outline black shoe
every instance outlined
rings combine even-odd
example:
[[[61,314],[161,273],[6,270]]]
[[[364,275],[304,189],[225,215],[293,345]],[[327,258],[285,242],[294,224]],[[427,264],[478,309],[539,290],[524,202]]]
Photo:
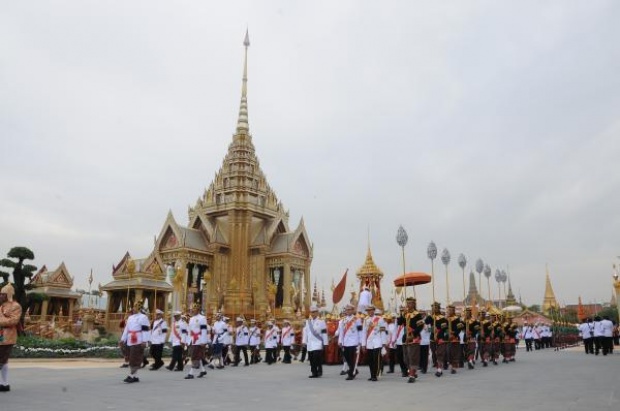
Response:
[[[129,364],[125,363],[121,365],[120,368],[128,368],[129,366]]]
[[[0,385],[0,392],[9,392],[10,390],[10,385]]]
[[[251,364],[246,363],[245,365],[244,363],[244,367],[247,367]]]
[[[442,376],[442,372],[439,371],[438,370],[435,374],[436,377],[440,377]]]
[[[451,374],[456,374],[457,372],[454,368],[451,370]]]
[[[137,377],[133,377],[133,381],[131,382],[137,383],[135,382],[140,382],[139,378]]]
[[[183,368],[178,368],[173,371],[178,372],[184,371],[183,370]]]
[[[341,371],[340,374],[342,376],[347,374],[347,372],[345,371]]]
[[[406,378],[404,377],[408,377],[408,373],[403,372],[402,374],[401,372],[401,377]]]
[[[201,378],[207,375],[207,372],[205,371],[201,371],[203,372],[200,372],[197,378]]]
[[[183,378],[187,380],[191,379],[194,379],[194,376],[190,374],[189,374]]]
[[[169,371],[173,371],[173,367],[168,366],[164,368],[168,369]]]
[[[141,367],[143,368],[150,363],[149,362],[148,360],[144,360]]]
[[[473,370],[474,368],[474,367],[472,363],[468,363],[468,368],[469,370]]]
[[[127,376],[123,381],[123,382],[128,383],[133,383],[134,381],[132,376]]]
[[[373,377],[368,380],[370,381],[372,381],[375,382],[379,380],[375,377]]]
[[[311,375],[307,378],[319,378],[319,376],[315,374]]]
[[[414,378],[416,377],[409,377],[408,379],[408,383],[414,383],[416,379]]]
[[[215,368],[219,369],[223,369],[226,368],[222,365],[220,365]]]
[[[154,367],[156,366],[153,366],[149,367],[150,372],[151,371],[154,371],[158,369],[159,368]]]
[[[487,367],[488,365],[488,363],[487,362],[483,362],[483,367]]]

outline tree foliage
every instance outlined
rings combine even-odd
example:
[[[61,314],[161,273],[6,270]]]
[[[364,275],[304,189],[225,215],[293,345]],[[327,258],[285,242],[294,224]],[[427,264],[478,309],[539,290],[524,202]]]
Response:
[[[13,247],[7,254],[7,258],[0,260],[0,267],[5,267],[12,270],[11,272],[5,271],[0,271],[0,275],[3,279],[3,285],[9,282],[9,275],[12,274],[15,291],[14,299],[22,306],[22,311],[21,324],[23,330],[23,323],[28,302],[28,297],[25,291],[33,288],[33,284],[31,284],[32,278],[38,267],[26,263],[27,260],[34,260],[34,253],[26,247]]]

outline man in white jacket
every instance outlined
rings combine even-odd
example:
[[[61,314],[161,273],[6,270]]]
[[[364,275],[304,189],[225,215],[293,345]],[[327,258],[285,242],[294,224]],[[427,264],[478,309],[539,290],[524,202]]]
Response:
[[[381,368],[381,356],[386,353],[387,345],[387,339],[386,332],[387,326],[383,318],[375,315],[376,308],[371,304],[366,307],[366,311],[368,316],[364,321],[362,333],[362,351],[367,353],[367,359],[371,376],[368,381],[377,381],[378,374]]]
[[[142,364],[145,348],[150,339],[150,325],[148,317],[141,312],[142,305],[142,301],[137,301],[133,307],[133,313],[128,318],[120,341],[125,344],[129,352],[129,363],[130,373],[123,381],[129,383],[139,382],[139,378],[137,377],[137,373]]]
[[[314,305],[310,307],[310,317],[306,321],[303,330],[302,343],[307,349],[311,370],[311,374],[308,378],[318,378],[322,376],[323,349],[328,343],[326,322],[318,317],[318,308]]]
[[[160,309],[156,309],[156,318],[153,322],[151,333],[151,344],[150,351],[151,355],[154,360],[154,364],[150,368],[150,370],[157,370],[164,365],[162,358],[164,343],[165,343],[168,331],[168,326],[163,317],[164,312]]]

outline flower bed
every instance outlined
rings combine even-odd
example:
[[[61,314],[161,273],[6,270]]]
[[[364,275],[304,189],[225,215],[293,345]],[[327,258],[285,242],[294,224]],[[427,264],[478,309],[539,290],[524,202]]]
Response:
[[[118,340],[110,339],[111,340],[104,339],[92,344],[84,341],[73,339],[66,339],[54,340],[37,337],[19,337],[17,342],[13,348],[11,355],[12,358],[106,358],[111,359],[122,358],[121,352],[118,346]],[[166,346],[164,349],[164,356],[170,355],[171,350]]]
[[[13,348],[11,355],[12,358],[122,358],[121,353],[117,341],[103,339],[96,343],[92,344],[82,341],[74,339],[66,339],[54,340],[37,337],[19,337],[17,342]]]

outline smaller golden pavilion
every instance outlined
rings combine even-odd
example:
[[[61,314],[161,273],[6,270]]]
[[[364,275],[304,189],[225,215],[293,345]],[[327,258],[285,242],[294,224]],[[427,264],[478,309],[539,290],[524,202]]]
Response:
[[[39,294],[43,296],[43,299],[31,299],[33,300],[28,308],[31,323],[42,323],[53,318],[58,322],[72,322],[74,312],[78,305],[81,294],[71,290],[73,286],[74,281],[63,261],[55,270],[49,272],[45,265],[36,273],[32,280],[34,288],[27,291],[27,294]]]
[[[378,268],[373,259],[370,246],[368,246],[366,258],[364,263],[361,268],[357,271],[356,275],[360,281],[358,296],[364,286],[368,287],[372,294],[372,304],[380,310],[384,310],[384,306],[381,294],[381,280],[383,277],[383,272]]]
[[[105,319],[105,326],[108,332],[116,333],[121,331],[120,326],[135,301],[143,301],[150,313],[154,314],[155,308],[167,312],[167,303],[169,295],[172,291],[172,286],[166,282],[165,274],[162,269],[163,264],[159,261],[154,253],[144,259],[133,259],[128,251],[118,264],[114,266],[112,272],[114,280],[102,286],[101,290],[107,292],[108,296]]]

